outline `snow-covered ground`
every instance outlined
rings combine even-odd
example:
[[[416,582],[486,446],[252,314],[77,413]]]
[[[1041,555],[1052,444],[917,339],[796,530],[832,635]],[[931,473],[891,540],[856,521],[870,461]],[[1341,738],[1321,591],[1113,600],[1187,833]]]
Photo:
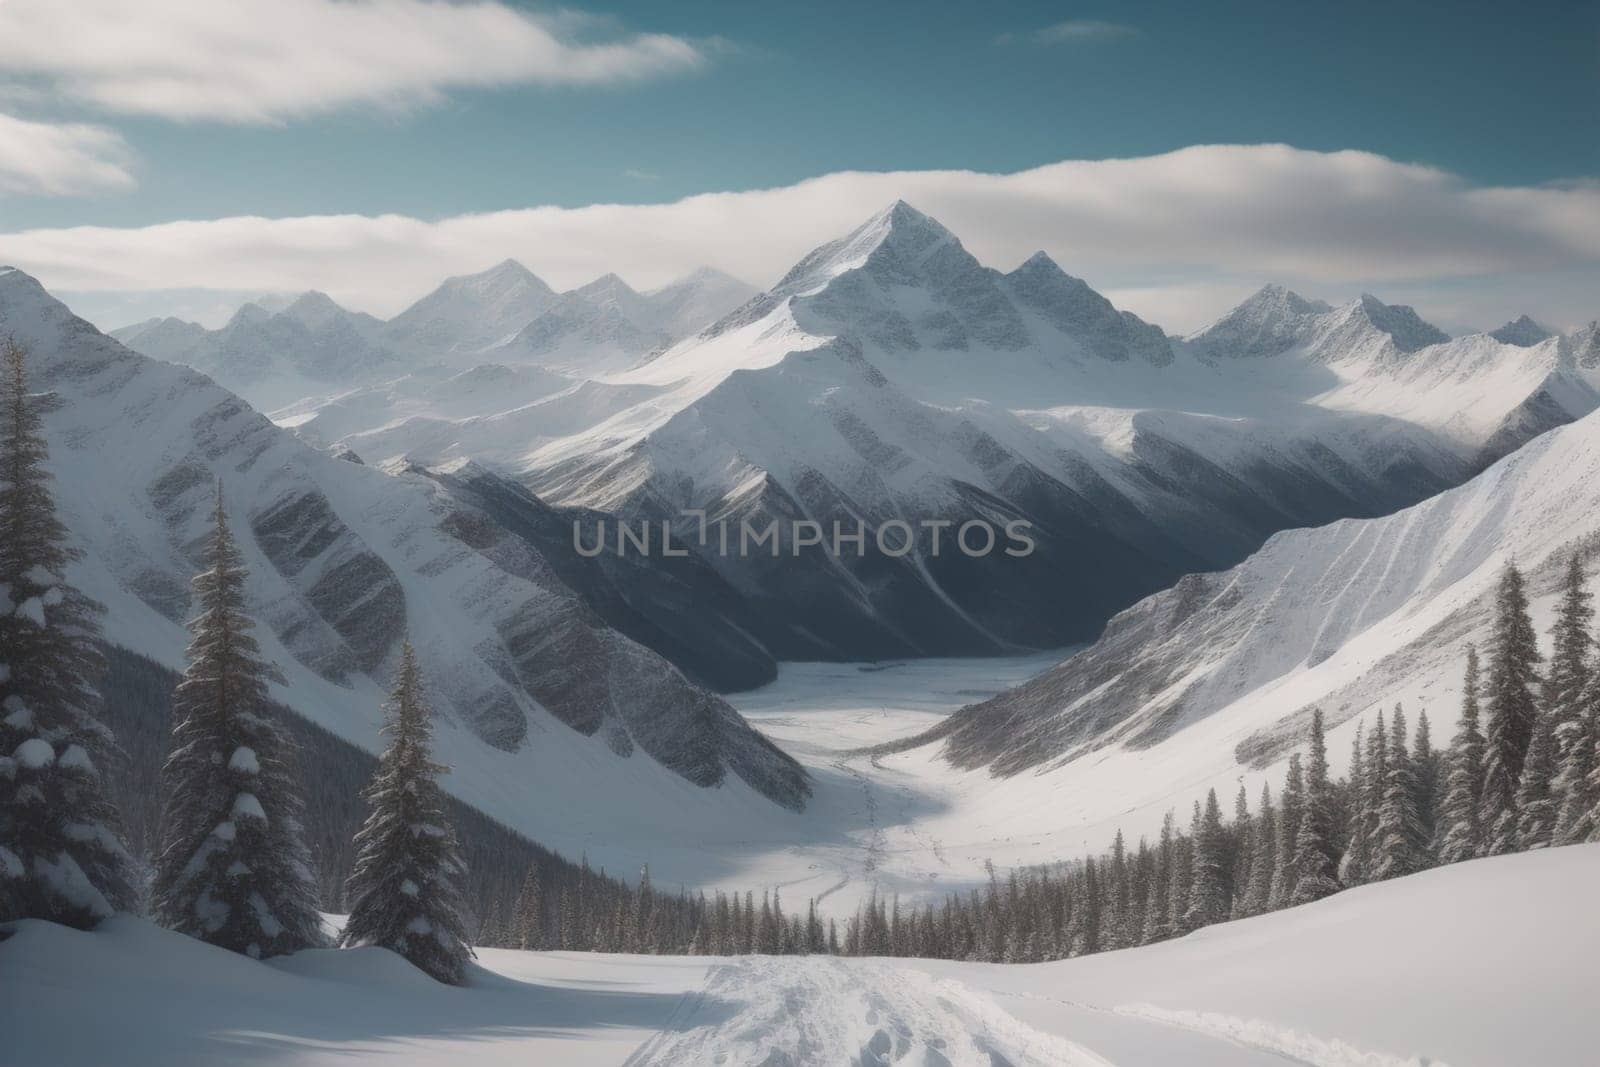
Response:
[[[313,951],[261,965],[131,919],[116,919],[94,934],[28,921],[0,949],[0,1061],[14,1067],[259,1064],[340,1065],[392,1062],[411,1065],[508,1064],[767,1067],[854,1064],[1164,1067],[1241,1067],[1295,1064],[1337,1067],[1549,1067],[1587,1063],[1600,1042],[1600,1016],[1593,1011],[1593,962],[1600,954],[1593,888],[1600,880],[1600,845],[1476,861],[1347,892],[1316,904],[1217,927],[1162,945],[1049,964],[991,965],[909,960],[638,957],[483,950],[468,989],[440,987],[384,950]]]

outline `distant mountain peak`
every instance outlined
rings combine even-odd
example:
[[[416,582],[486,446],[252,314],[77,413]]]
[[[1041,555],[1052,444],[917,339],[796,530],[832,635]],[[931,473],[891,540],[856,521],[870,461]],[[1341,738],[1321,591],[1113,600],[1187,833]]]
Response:
[[[1389,336],[1401,351],[1409,352],[1450,340],[1449,335],[1422,319],[1410,305],[1388,305],[1369,293],[1363,293],[1352,306],[1352,310],[1358,310],[1368,323]]]
[[[1317,318],[1333,310],[1330,304],[1317,300],[1310,300],[1279,284],[1267,284],[1208,327],[1190,337],[1190,341],[1209,355],[1259,357],[1276,355],[1304,341]]]
[[[1524,314],[1489,333],[1489,336],[1504,343],[1520,347],[1530,347],[1556,335],[1528,315]]]

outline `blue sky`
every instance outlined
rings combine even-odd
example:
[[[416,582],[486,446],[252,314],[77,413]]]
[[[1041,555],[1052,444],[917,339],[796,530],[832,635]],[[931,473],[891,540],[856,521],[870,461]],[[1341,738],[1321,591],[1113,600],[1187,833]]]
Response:
[[[1321,152],[1358,148],[1399,164],[1424,163],[1472,186],[1538,187],[1600,177],[1600,2],[1500,4],[1067,3],[622,3],[576,8],[473,4],[473,18],[439,0],[294,1],[228,0],[201,17],[191,0],[153,0],[139,11],[153,45],[114,0],[11,0],[0,8],[0,233],[85,226],[136,228],[181,219],[397,214],[422,221],[539,205],[654,204],[706,192],[783,187],[837,171],[1021,171],[1061,161],[1154,156],[1192,145],[1281,143]],[[449,23],[432,21],[388,50],[389,26],[442,13]],[[351,6],[384,13],[384,20],[351,21]]]

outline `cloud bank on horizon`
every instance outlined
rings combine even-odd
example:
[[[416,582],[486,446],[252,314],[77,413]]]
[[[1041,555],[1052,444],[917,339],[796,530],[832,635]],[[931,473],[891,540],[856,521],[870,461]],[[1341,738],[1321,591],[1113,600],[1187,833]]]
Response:
[[[711,266],[766,287],[806,252],[901,197],[947,224],[983,262],[1007,270],[1039,250],[1170,330],[1195,328],[1263,281],[1273,280],[1335,295],[1381,285],[1386,298],[1408,298],[1447,322],[1492,325],[1513,310],[1528,311],[1556,326],[1576,325],[1600,314],[1600,183],[1479,187],[1447,172],[1359,151],[1317,152],[1280,145],[1208,145],[1143,158],[1063,162],[1003,175],[964,171],[840,172],[779,188],[711,193],[659,204],[523,208],[431,220],[399,215],[330,215],[287,218],[235,217],[120,228],[85,226],[0,233],[0,256],[67,293],[192,289],[286,292],[317,288],[356,308],[387,316],[450,275],[478,271],[504,258],[517,258],[558,288],[574,286],[613,270],[638,287],[662,284],[700,266]]]

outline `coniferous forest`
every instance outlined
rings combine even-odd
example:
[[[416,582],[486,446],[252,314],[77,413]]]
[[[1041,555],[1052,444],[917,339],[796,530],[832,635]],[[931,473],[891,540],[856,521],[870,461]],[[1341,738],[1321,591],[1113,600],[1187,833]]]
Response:
[[[232,542],[220,485],[203,568],[196,577],[189,666],[182,676],[97,639],[97,605],[67,584],[71,537],[56,515],[37,399],[27,391],[27,352],[8,343],[0,402],[0,760],[0,921],[34,916],[89,929],[117,911],[146,911],[169,928],[256,958],[328,942],[318,911],[350,912],[341,943],[386,945],[443,982],[463,982],[472,945],[635,953],[892,955],[1014,962],[1055,959],[1162,941],[1211,924],[1315,901],[1343,890],[1467,859],[1600,840],[1600,666],[1594,658],[1593,612],[1578,552],[1571,556],[1545,659],[1541,656],[1521,572],[1508,565],[1498,586],[1488,647],[1462,649],[1463,693],[1452,744],[1435,748],[1429,719],[1397,705],[1360,722],[1344,776],[1331,776],[1322,712],[1313,711],[1302,750],[1291,756],[1282,786],[1252,799],[1242,787],[1226,811],[1215,791],[1168,815],[1157,838],[1130,844],[1119,831],[1105,853],[1003,874],[991,869],[987,886],[913,908],[875,895],[842,925],[820,917],[814,901],[784,903],[777,891],[695,894],[653,886],[647,869],[628,881],[559,857],[445,795],[432,757],[426,683],[407,645],[386,711],[388,749],[376,760],[272,702],[266,690],[275,670],[260,657],[243,597],[244,565]]]

